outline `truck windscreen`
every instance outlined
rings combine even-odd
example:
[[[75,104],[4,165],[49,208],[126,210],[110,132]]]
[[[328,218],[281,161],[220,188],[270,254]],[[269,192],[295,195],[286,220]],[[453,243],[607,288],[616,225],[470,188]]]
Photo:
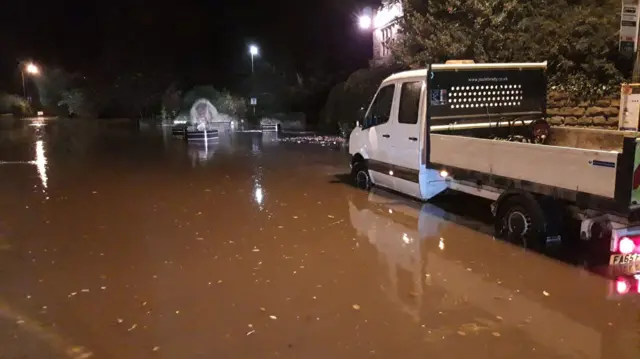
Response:
[[[546,99],[546,77],[544,67],[538,68],[495,68],[431,69],[428,74],[429,108],[431,119],[445,119],[485,117],[541,114],[545,113]]]

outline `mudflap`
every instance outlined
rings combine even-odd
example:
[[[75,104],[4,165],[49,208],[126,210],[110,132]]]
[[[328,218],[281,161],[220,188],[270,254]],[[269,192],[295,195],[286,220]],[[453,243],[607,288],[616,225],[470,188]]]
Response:
[[[564,228],[566,214],[563,206],[560,205],[552,198],[545,197],[538,200],[540,206],[542,210],[545,221],[546,244],[559,243],[567,239],[563,239],[565,233]]]

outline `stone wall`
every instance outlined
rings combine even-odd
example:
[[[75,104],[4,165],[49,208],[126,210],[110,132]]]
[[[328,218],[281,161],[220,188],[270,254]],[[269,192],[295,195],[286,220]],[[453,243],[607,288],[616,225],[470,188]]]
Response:
[[[619,99],[602,99],[594,101],[577,101],[570,99],[568,95],[564,93],[553,91],[549,91],[548,96],[547,111],[549,123],[554,126],[606,127],[609,128],[615,128],[618,124],[618,116],[620,107],[620,103]]]

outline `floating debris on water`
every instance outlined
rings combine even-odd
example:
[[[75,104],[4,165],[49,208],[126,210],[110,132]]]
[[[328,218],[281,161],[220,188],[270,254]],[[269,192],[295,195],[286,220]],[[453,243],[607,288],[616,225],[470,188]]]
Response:
[[[301,144],[317,144],[323,146],[327,146],[342,145],[346,143],[346,141],[344,138],[337,136],[328,136],[317,135],[313,136],[301,136],[285,137],[277,139],[281,142],[285,142]]]

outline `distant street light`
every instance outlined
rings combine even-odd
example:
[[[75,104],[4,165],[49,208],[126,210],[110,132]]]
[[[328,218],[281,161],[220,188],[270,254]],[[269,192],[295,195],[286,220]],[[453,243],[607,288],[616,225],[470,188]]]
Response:
[[[32,74],[34,75],[39,74],[39,69],[35,64],[31,63],[29,63],[25,68],[27,72],[27,73]]]
[[[359,22],[359,27],[364,30],[366,30],[370,29],[372,24],[372,20],[370,16],[366,15],[361,15],[358,20]]]
[[[254,57],[258,55],[259,55],[259,50],[257,46],[255,45],[250,45],[249,48],[249,52],[251,56],[252,74],[254,73]]]
[[[23,90],[23,95],[26,100],[27,98],[25,79],[25,72],[30,75],[38,75],[40,74],[40,70],[37,65],[36,65],[32,63],[29,63],[21,67],[22,84]]]

